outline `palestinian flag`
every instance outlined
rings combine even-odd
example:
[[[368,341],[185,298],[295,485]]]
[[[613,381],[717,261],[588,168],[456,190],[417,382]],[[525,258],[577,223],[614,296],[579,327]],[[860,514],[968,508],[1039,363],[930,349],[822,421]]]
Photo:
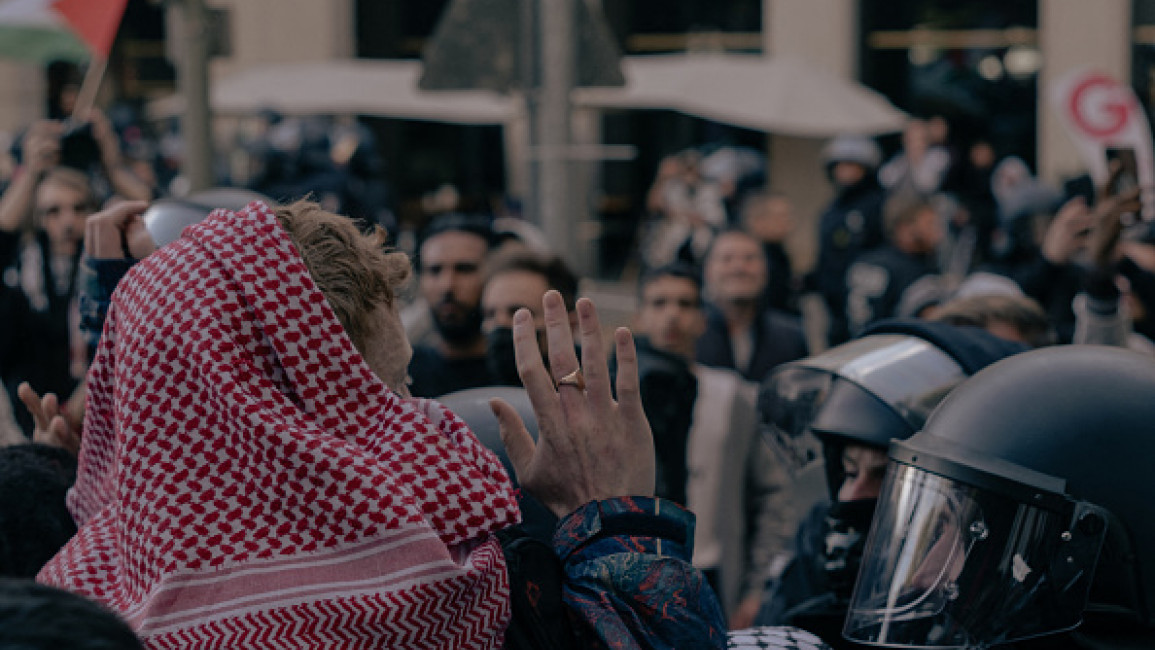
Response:
[[[87,60],[94,54],[106,58],[112,46],[127,0],[0,0],[0,58],[18,59],[32,61],[47,61],[55,59],[78,61]]]

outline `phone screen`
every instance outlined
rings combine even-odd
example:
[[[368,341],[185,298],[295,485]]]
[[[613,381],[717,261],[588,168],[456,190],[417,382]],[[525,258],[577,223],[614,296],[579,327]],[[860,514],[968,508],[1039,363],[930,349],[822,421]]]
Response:
[[[1122,168],[1121,172],[1114,183],[1109,189],[1112,194],[1117,194],[1131,190],[1139,186],[1136,154],[1133,148],[1125,148],[1109,147],[1105,150],[1109,170],[1113,161],[1118,161]]]
[[[1129,147],[1108,147],[1105,152],[1109,170],[1111,169],[1114,161],[1118,161],[1121,170],[1107,189],[1110,195],[1116,195],[1131,191],[1139,186],[1139,179],[1136,154],[1134,149]],[[1122,215],[1124,226],[1130,226],[1138,221],[1138,215],[1131,213]]]

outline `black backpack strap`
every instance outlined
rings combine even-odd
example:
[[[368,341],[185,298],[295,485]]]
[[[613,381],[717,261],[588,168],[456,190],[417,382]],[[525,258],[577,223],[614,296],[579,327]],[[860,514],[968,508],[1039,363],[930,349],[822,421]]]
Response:
[[[563,649],[576,648],[575,637],[563,603],[564,568],[550,545],[526,533],[520,525],[497,532],[497,537],[502,546],[507,565],[510,587],[512,618],[505,635],[505,648],[512,650],[551,649]]]

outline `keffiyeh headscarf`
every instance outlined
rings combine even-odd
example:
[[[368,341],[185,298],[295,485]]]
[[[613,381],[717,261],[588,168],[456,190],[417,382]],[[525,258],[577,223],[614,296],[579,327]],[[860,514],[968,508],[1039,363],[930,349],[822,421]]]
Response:
[[[88,407],[77,481],[68,502],[81,531],[43,570],[38,579],[97,599],[125,617],[151,648],[367,648],[428,647],[477,648],[498,646],[510,615],[506,569],[500,548],[491,534],[519,518],[509,481],[496,458],[479,444],[460,419],[430,401],[401,399],[373,374],[354,347],[271,209],[257,202],[237,213],[218,211],[133,269],[116,293],[89,380]]]

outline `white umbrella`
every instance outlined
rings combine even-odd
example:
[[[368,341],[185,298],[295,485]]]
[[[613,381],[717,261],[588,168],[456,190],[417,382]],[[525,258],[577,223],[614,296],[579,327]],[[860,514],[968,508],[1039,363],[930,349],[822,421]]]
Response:
[[[676,54],[627,57],[622,62],[627,84],[620,88],[586,88],[575,90],[573,97],[576,105],[606,108],[670,109],[720,122],[768,132],[807,137],[828,137],[841,134],[880,134],[901,130],[907,116],[879,94],[856,82],[842,79],[797,59],[730,54]]]
[[[422,69],[422,62],[414,60],[354,60],[350,59],[286,64],[271,64],[246,68],[211,85],[210,104],[217,113],[254,113],[268,107],[289,115],[334,114],[356,114],[466,124],[499,124],[507,122],[518,114],[519,102],[513,98],[486,91],[421,91],[416,85]],[[155,118],[179,114],[183,109],[183,100],[175,95],[150,103],[149,113]]]

